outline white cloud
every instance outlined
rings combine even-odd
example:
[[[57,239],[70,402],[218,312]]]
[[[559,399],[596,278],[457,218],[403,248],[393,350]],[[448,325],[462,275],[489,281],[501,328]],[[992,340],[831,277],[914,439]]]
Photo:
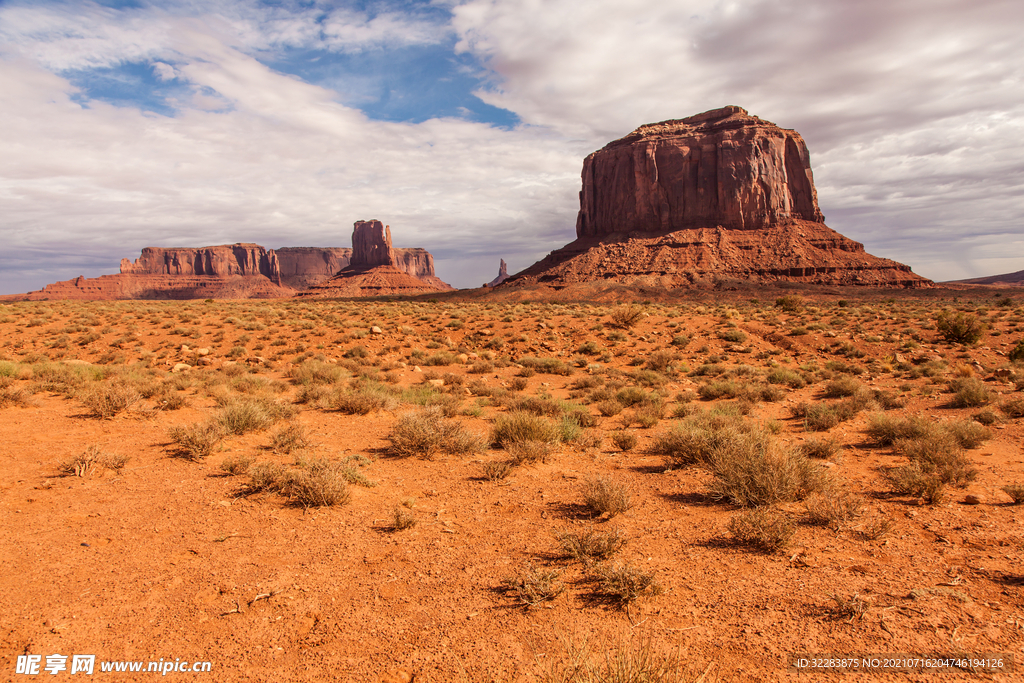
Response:
[[[116,270],[117,260],[147,245],[203,245],[245,240],[273,246],[347,245],[353,220],[376,217],[391,224],[399,246],[424,246],[436,255],[440,276],[465,287],[489,281],[503,256],[513,272],[573,238],[582,157],[639,125],[734,103],[803,134],[811,151],[822,207],[832,228],[865,242],[870,252],[907,262],[929,278],[945,279],[1023,269],[1021,217],[1024,206],[1024,168],[1017,151],[1024,123],[1024,45],[1016,36],[1024,11],[1017,2],[930,0],[819,0],[677,0],[590,0],[479,0],[431,3],[433,10],[453,8],[450,27],[433,14],[400,12],[394,5],[366,13],[332,3],[264,5],[253,0],[198,2],[180,0],[115,11],[88,2],[0,5],[0,208],[5,251],[0,257],[0,291],[21,291],[60,278]],[[525,125],[510,131],[457,119],[431,119],[418,124],[379,122],[338,103],[339,92],[274,72],[258,60],[287,48],[345,52],[444,42],[455,32],[461,50],[491,69],[483,100],[517,113]],[[60,72],[149,62],[157,77],[192,89],[173,118],[87,100]],[[53,254],[53,265],[40,265],[42,254]]]

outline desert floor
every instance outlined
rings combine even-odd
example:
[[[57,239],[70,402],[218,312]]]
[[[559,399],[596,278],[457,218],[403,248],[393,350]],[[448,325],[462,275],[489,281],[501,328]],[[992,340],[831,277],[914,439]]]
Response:
[[[792,653],[1010,654],[1024,666],[1024,513],[1004,487],[1024,498],[1024,364],[1011,360],[1024,334],[1024,300],[986,292],[950,298],[857,299],[857,295],[610,305],[436,301],[30,302],[0,306],[0,680],[31,680],[15,673],[17,655],[68,655],[96,654],[96,680],[149,680],[157,673],[100,673],[100,661],[210,661],[211,673],[168,673],[169,679],[232,681],[569,681],[568,661],[588,647],[593,669],[643,655],[667,664],[671,680],[830,680],[839,676],[787,673]],[[852,680],[1019,680],[1019,673],[847,673]],[[945,341],[949,321],[979,328],[976,344]],[[572,557],[565,547],[588,540],[601,547]]]

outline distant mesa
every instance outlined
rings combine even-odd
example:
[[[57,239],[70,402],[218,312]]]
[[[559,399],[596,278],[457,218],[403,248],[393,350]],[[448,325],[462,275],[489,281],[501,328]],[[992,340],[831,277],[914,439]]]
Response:
[[[401,266],[401,261],[393,248],[390,228],[377,219],[355,222],[352,236],[353,250],[349,265],[332,277],[322,282],[314,284],[297,295],[301,297],[364,297],[388,295],[407,295],[445,291],[453,291],[452,287],[435,276],[432,256],[424,251],[427,265],[423,274],[413,275]]]
[[[998,286],[1024,286],[1024,270],[1011,273],[954,281],[955,283],[962,284],[987,285]]]
[[[30,300],[47,299],[111,300],[120,299],[287,298],[326,282],[349,267],[354,258],[376,261],[384,260],[404,278],[404,285],[393,289],[414,289],[413,284],[426,291],[446,291],[452,288],[435,276],[433,258],[425,249],[392,249],[388,230],[385,251],[382,256],[380,243],[360,243],[356,249],[335,247],[287,247],[269,250],[257,244],[245,243],[194,248],[170,248],[146,247],[135,261],[121,259],[120,274],[89,278],[81,277],[48,285],[41,290],[11,297]],[[380,293],[393,293],[385,287],[379,287]],[[373,296],[368,293],[357,293],[350,296]]]
[[[487,287],[494,287],[500,284],[509,278],[506,262],[501,258],[498,275],[495,278],[484,286]]]
[[[669,288],[714,286],[717,280],[734,279],[762,282],[791,281],[811,284],[910,287],[930,286],[932,282],[913,273],[908,266],[865,253],[862,245],[828,228],[818,205],[807,147],[799,134],[749,114],[740,107],[730,106],[681,119],[645,125],[588,156],[584,162],[575,240],[503,283],[504,288],[540,284],[557,288],[595,280],[655,284]]]

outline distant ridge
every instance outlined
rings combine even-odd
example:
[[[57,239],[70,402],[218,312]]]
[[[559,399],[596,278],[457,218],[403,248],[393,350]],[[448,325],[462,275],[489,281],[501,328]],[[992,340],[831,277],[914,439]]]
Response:
[[[966,284],[991,285],[1024,286],[1024,270],[1020,270],[1012,273],[960,280],[950,281],[954,283]]]

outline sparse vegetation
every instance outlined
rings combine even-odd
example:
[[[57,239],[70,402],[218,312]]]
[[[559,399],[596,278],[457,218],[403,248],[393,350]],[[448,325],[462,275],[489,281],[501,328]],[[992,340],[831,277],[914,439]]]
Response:
[[[736,513],[730,520],[728,526],[729,532],[738,543],[756,548],[765,552],[774,552],[787,548],[795,532],[795,526],[786,515],[771,507],[760,507]]]

